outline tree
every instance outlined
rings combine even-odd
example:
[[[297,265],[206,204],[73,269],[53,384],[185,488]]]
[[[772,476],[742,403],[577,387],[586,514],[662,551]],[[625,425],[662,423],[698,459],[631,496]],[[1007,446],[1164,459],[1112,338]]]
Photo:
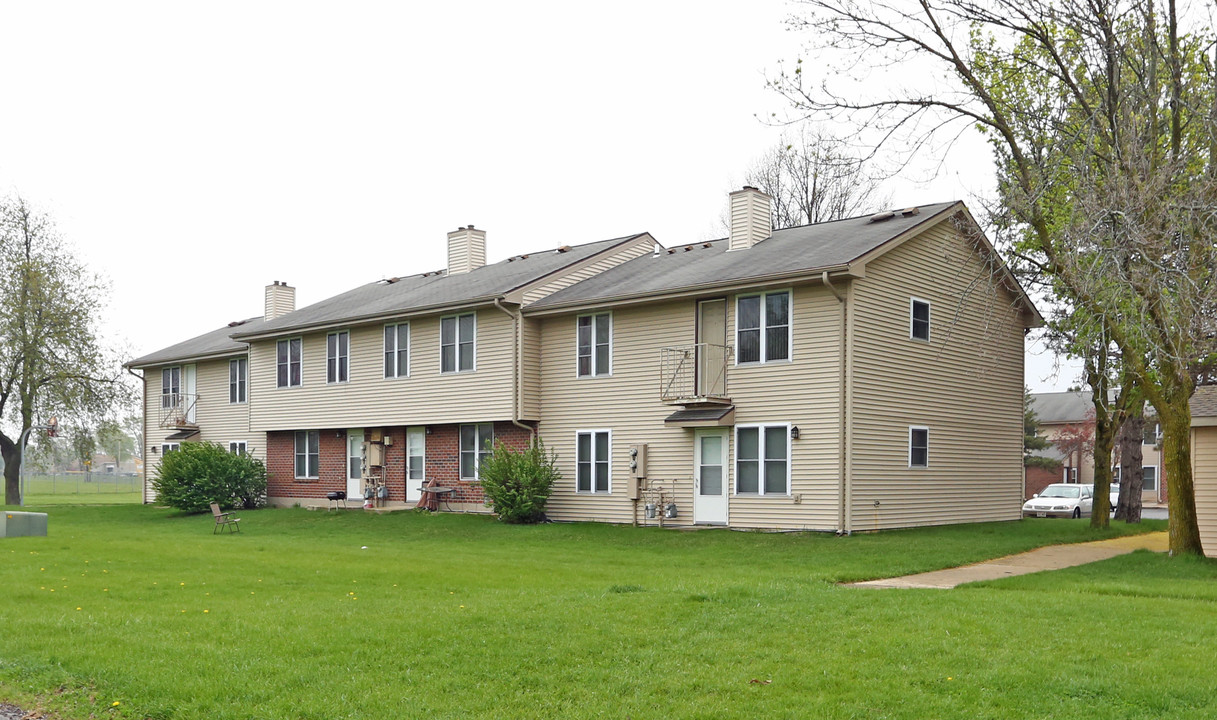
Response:
[[[1024,466],[1029,467],[1052,468],[1060,464],[1053,459],[1036,455],[1035,451],[1049,448],[1053,444],[1046,438],[1039,436],[1038,431],[1038,419],[1034,410],[1031,406],[1031,394],[1029,388],[1025,388],[1024,393]]]
[[[1132,400],[1123,420],[1117,440],[1118,461],[1121,470],[1120,490],[1114,519],[1124,520],[1128,523],[1139,523],[1141,519],[1143,482],[1143,455],[1142,450],[1144,427],[1144,402],[1138,393]]]
[[[123,391],[117,358],[99,345],[97,325],[105,292],[104,284],[79,261],[64,244],[47,215],[33,211],[22,198],[0,199],[0,451],[4,460],[5,503],[20,503],[19,457],[25,433],[54,415],[74,418],[73,425],[91,424],[111,407]]]
[[[106,419],[100,424],[96,432],[98,446],[107,454],[114,458],[116,466],[121,465],[125,459],[133,456],[135,448],[135,441],[127,432],[123,424],[113,419]]]
[[[1072,423],[1062,426],[1055,436],[1053,443],[1062,454],[1066,456],[1068,466],[1075,468],[1080,468],[1085,457],[1093,457],[1095,433],[1095,420],[1093,410],[1088,412],[1086,417],[1082,422]]]
[[[853,0],[806,0],[811,11],[795,25],[812,33],[820,47],[841,49],[863,71],[885,63],[926,64],[928,81],[868,95],[869,84],[809,86],[801,64],[773,84],[811,119],[850,120],[864,131],[879,131],[879,144],[897,141],[914,151],[955,130],[974,125],[988,137],[997,162],[1000,203],[991,207],[990,221],[1012,257],[1040,271],[1055,300],[1084,311],[1121,354],[1126,372],[1157,411],[1166,432],[1164,456],[1169,486],[1171,554],[1201,553],[1191,474],[1188,401],[1202,367],[1211,367],[1217,346],[1212,317],[1217,316],[1217,249],[1211,241],[1217,230],[1217,74],[1204,53],[1213,29],[1197,23],[1190,35],[1182,26],[1175,0],[1158,3],[1111,0],[947,0],[940,4],[857,3]],[[858,80],[847,72],[837,82]]]
[[[887,200],[878,195],[879,176],[869,170],[865,159],[854,157],[845,143],[826,133],[809,129],[805,124],[795,133],[783,137],[751,166],[745,177],[746,184],[758,188],[773,198],[773,230],[851,217],[868,212]]]
[[[72,456],[78,463],[81,470],[87,472],[91,470],[92,460],[98,446],[94,432],[86,426],[80,425],[67,426],[65,434],[71,448]]]

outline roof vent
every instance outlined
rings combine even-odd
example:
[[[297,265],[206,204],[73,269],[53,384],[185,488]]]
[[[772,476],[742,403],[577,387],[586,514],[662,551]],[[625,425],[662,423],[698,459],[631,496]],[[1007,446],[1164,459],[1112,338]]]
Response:
[[[886,221],[894,217],[895,213],[891,211],[883,211],[873,215],[869,218],[869,222],[874,223]]]
[[[556,249],[556,253],[565,253],[570,251],[571,247],[568,245],[564,245]]]
[[[919,208],[915,207],[911,207],[900,211],[902,216],[907,217],[913,216],[919,214]]]
[[[393,278],[382,279],[380,282],[387,285],[396,283],[402,278],[398,277],[391,277]]]
[[[228,323],[228,327],[237,327],[245,324],[248,320],[239,320]]]

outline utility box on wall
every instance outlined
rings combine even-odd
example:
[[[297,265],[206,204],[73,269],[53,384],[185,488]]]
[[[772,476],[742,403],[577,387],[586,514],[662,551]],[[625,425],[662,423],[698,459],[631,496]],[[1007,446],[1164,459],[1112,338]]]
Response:
[[[630,446],[630,477],[636,479],[645,479],[647,476],[647,444],[635,444]]]
[[[47,536],[48,518],[46,513],[25,512],[17,511],[5,511],[0,517],[0,537]]]

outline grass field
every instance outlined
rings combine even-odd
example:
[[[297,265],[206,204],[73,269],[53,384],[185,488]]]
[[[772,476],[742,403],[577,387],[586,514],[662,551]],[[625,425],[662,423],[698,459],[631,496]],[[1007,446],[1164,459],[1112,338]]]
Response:
[[[0,540],[0,698],[57,711],[65,718],[587,718],[1210,718],[1217,714],[1211,649],[1217,645],[1217,563],[1138,553],[1095,565],[943,591],[884,591],[841,587],[835,583],[942,568],[1050,544],[1108,537],[1088,531],[1084,521],[1043,520],[905,531],[845,538],[708,531],[694,533],[591,525],[504,526],[487,517],[401,513],[383,516],[278,509],[244,513],[240,535],[213,537],[211,516],[174,517],[161,508],[135,507],[50,507],[50,537]]]
[[[81,473],[67,475],[48,475],[32,474],[25,477],[24,496],[26,506],[74,504],[138,504],[142,502],[142,477],[119,476],[96,473],[87,477]]]

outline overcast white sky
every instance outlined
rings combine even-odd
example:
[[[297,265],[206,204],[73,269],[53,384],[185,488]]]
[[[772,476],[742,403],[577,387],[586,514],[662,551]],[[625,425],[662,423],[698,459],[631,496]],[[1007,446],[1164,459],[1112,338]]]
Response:
[[[295,285],[300,307],[379,278],[444,268],[446,232],[470,223],[488,231],[488,259],[646,231],[668,246],[716,236],[727,192],[737,187],[748,164],[781,134],[757,119],[786,109],[780,97],[765,88],[765,76],[799,55],[802,39],[781,22],[795,7],[781,0],[747,2],[623,0],[599,5],[563,2],[321,3],[50,3],[0,0],[0,67],[5,71],[0,126],[0,193],[18,193],[54,217],[61,231],[113,286],[107,329],[137,356],[263,311],[263,287],[276,279]],[[970,198],[990,188],[988,152],[975,138],[950,154],[940,173],[914,172],[887,187],[894,207]],[[1031,346],[1026,380],[1033,390],[1061,389],[1077,380],[1071,368],[1052,376],[1052,359]]]

